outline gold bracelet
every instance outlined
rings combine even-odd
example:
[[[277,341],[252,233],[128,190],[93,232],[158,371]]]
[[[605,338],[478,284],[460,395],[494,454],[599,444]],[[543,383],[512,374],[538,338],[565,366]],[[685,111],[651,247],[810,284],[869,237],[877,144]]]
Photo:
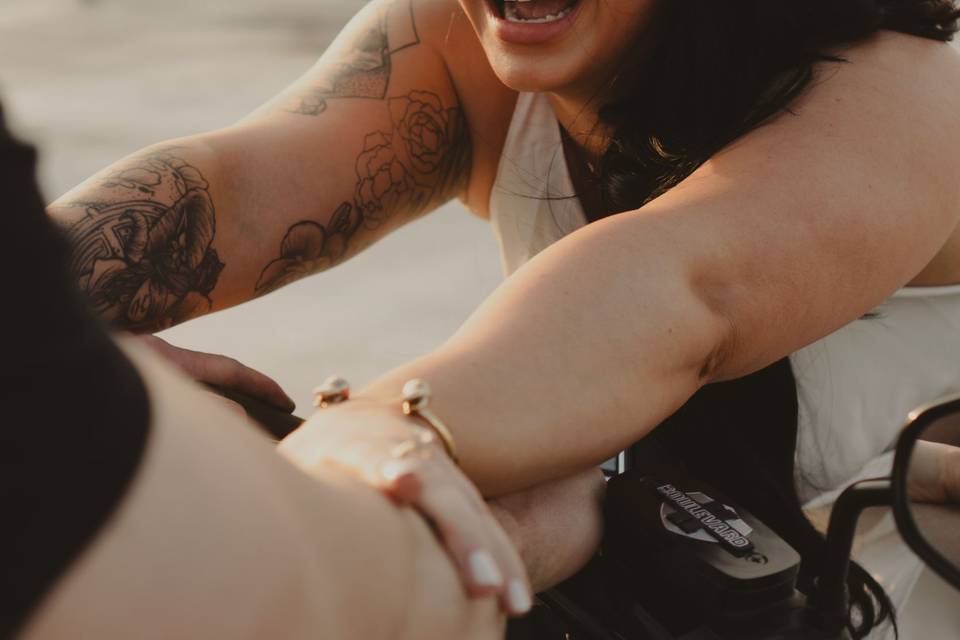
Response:
[[[405,415],[420,418],[434,433],[441,441],[448,455],[455,464],[459,464],[456,446],[451,432],[429,407],[429,401],[432,395],[430,386],[426,381],[419,379],[412,379],[405,384],[402,391],[403,395],[402,409]]]
[[[403,397],[401,407],[404,415],[420,419],[421,423],[440,440],[447,454],[455,464],[459,464],[455,442],[452,434],[443,422],[429,407],[429,402],[432,394],[430,386],[426,381],[419,379],[412,379],[405,384],[402,391]],[[315,400],[314,405],[319,408],[324,408],[347,401],[350,397],[350,386],[346,380],[338,376],[331,376],[320,386],[314,389]]]
[[[318,387],[313,390],[314,396],[314,406],[318,408],[326,408],[331,405],[340,403],[349,399],[350,393],[350,385],[344,378],[337,376],[330,376]]]

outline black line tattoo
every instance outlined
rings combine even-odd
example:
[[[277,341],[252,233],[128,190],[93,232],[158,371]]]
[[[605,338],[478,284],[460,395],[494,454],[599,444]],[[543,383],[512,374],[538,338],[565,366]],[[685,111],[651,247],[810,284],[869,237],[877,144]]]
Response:
[[[469,135],[462,112],[458,107],[445,108],[437,94],[424,91],[414,91],[405,96],[390,98],[388,104],[392,122],[391,132],[377,131],[366,136],[363,149],[356,160],[357,181],[353,203],[344,202],[336,209],[327,226],[311,221],[302,221],[290,227],[281,244],[279,257],[265,267],[254,288],[258,296],[272,291],[311,273],[333,266],[344,259],[349,252],[351,240],[358,231],[376,229],[390,216],[400,212],[421,213],[433,204],[451,197],[461,188],[469,173],[470,155]]]
[[[350,238],[358,226],[354,208],[348,203],[342,203],[334,213],[327,227],[311,221],[300,221],[289,228],[281,244],[280,256],[264,268],[255,287],[255,293],[261,295],[280,288],[312,273],[328,268],[343,258]]]
[[[371,26],[342,52],[336,68],[324,83],[312,89],[308,94],[298,97],[287,110],[293,113],[311,116],[319,115],[326,110],[328,98],[357,98],[384,99],[387,94],[391,73],[391,58],[393,54],[420,43],[413,15],[412,0],[401,0],[392,3],[382,12],[375,26]]]
[[[101,180],[102,196],[97,202],[71,203],[85,209],[85,216],[69,228],[68,233],[74,252],[73,269],[96,311],[106,320],[124,328],[139,331],[158,330],[211,310],[211,294],[224,267],[212,245],[216,230],[215,208],[208,190],[209,186],[200,171],[175,155],[172,149],[151,154]]]

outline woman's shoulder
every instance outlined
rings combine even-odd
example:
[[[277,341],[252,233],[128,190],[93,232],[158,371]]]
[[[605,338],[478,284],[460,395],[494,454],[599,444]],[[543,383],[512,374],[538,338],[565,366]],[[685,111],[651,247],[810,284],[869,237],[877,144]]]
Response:
[[[848,63],[842,64],[826,63],[819,68],[823,86],[814,86],[806,100],[811,110],[833,111],[830,102],[850,101],[857,109],[842,109],[848,118],[854,115],[861,121],[859,126],[890,142],[888,152],[904,158],[901,176],[903,188],[909,189],[922,182],[916,172],[938,175],[935,188],[943,191],[938,200],[954,219],[960,216],[960,112],[960,52],[956,45],[895,32],[882,31],[837,53]],[[941,249],[929,264],[910,282],[914,285],[935,285],[960,282],[960,227],[944,240]],[[924,162],[908,162],[918,153],[924,157]],[[841,115],[833,123],[843,127],[844,119]],[[916,215],[929,215],[935,212],[917,210]]]
[[[953,122],[960,106],[960,49],[949,43],[892,31],[881,31],[868,38],[838,49],[832,52],[848,63],[839,65],[828,62],[820,66],[821,76],[842,76],[845,90],[872,92],[874,100],[890,96],[910,95],[910,101],[920,111],[931,105],[942,105],[940,110],[927,114],[928,117],[940,117]],[[907,110],[905,116],[916,115]]]
[[[494,73],[472,25],[456,0],[411,0],[418,30],[422,39],[441,54],[467,120],[472,142],[472,165],[469,182],[464,200],[469,210],[482,217],[487,217],[489,197],[518,94],[504,85]]]
[[[882,30],[862,40],[848,45],[839,51],[839,55],[847,57],[854,55],[863,58],[895,64],[898,59],[902,62],[912,62],[916,64],[933,63],[956,64],[960,57],[957,44],[940,40],[918,36],[896,31]]]

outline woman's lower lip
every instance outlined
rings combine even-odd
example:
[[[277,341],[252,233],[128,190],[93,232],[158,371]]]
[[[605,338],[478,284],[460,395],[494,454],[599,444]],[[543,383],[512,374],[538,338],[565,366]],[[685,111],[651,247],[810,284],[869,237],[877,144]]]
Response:
[[[494,26],[494,32],[500,40],[513,44],[539,44],[555,38],[566,32],[574,22],[583,0],[577,0],[575,4],[567,14],[558,20],[543,23],[529,22],[511,22],[502,17],[494,4],[495,0],[489,0],[488,5]]]

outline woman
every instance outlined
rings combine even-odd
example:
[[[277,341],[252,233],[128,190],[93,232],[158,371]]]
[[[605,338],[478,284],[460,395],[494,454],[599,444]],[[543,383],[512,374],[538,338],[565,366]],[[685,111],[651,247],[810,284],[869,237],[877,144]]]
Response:
[[[5,206],[0,221],[3,237],[20,239],[0,255],[4,272],[11,275],[41,251],[46,259],[35,264],[26,277],[5,280],[8,304],[25,312],[2,314],[3,433],[0,437],[0,511],[3,515],[0,638],[317,638],[501,638],[504,618],[491,594],[497,591],[497,568],[491,559],[474,559],[487,585],[472,598],[460,587],[457,571],[425,522],[409,509],[399,508],[369,488],[332,469],[307,477],[282,458],[267,439],[130,337],[114,343],[78,295],[68,271],[66,246],[45,216],[33,175],[34,152],[9,139],[0,117],[0,188]],[[519,573],[523,570],[503,532],[482,510],[475,511],[473,528]]]
[[[26,638],[97,637],[291,637],[497,638],[503,622],[491,600],[470,600],[457,588],[454,570],[423,523],[331,469],[316,471],[312,480],[287,466],[249,426],[163,365],[150,351],[128,338],[114,344],[78,298],[66,272],[64,244],[43,216],[32,175],[33,152],[8,140],[0,126],[0,190],[7,208],[0,222],[5,235],[24,240],[0,256],[8,272],[41,247],[48,260],[7,290],[8,299],[31,310],[34,314],[5,314],[1,334],[6,337],[2,393],[6,410],[0,507],[5,516],[4,577],[0,591],[0,635]],[[913,498],[930,502],[960,502],[960,449],[937,442],[919,442],[910,472]],[[476,509],[469,528],[510,553],[499,530]],[[446,470],[443,454],[429,460]]]
[[[908,408],[960,385],[956,367],[960,269],[960,197],[957,157],[960,140],[960,60],[946,44],[956,26],[957,8],[947,0],[806,1],[495,0],[373,2],[354,19],[311,72],[265,108],[227,129],[160,144],[113,166],[60,199],[51,209],[79,249],[73,268],[100,314],[120,326],[144,332],[240,302],[341,261],[452,196],[494,224],[510,278],[447,343],[316,416],[281,447],[305,469],[316,470],[336,459],[434,518],[469,581],[467,558],[477,544],[467,527],[458,527],[458,493],[421,478],[416,456],[388,481],[372,472],[409,438],[409,418],[395,411],[399,389],[413,377],[433,384],[432,407],[452,431],[464,470],[486,497],[505,496],[579,473],[638,440],[676,413],[657,433],[674,448],[711,437],[740,471],[746,458],[791,500],[787,510],[748,505],[803,551],[811,584],[821,541],[800,510],[800,502],[826,494],[863,470],[887,448]],[[884,596],[864,573],[854,577],[859,636],[884,619]],[[185,366],[201,379],[209,359],[178,353]],[[758,395],[768,401],[766,413],[748,402]],[[759,442],[759,453],[736,446],[739,441]]]

